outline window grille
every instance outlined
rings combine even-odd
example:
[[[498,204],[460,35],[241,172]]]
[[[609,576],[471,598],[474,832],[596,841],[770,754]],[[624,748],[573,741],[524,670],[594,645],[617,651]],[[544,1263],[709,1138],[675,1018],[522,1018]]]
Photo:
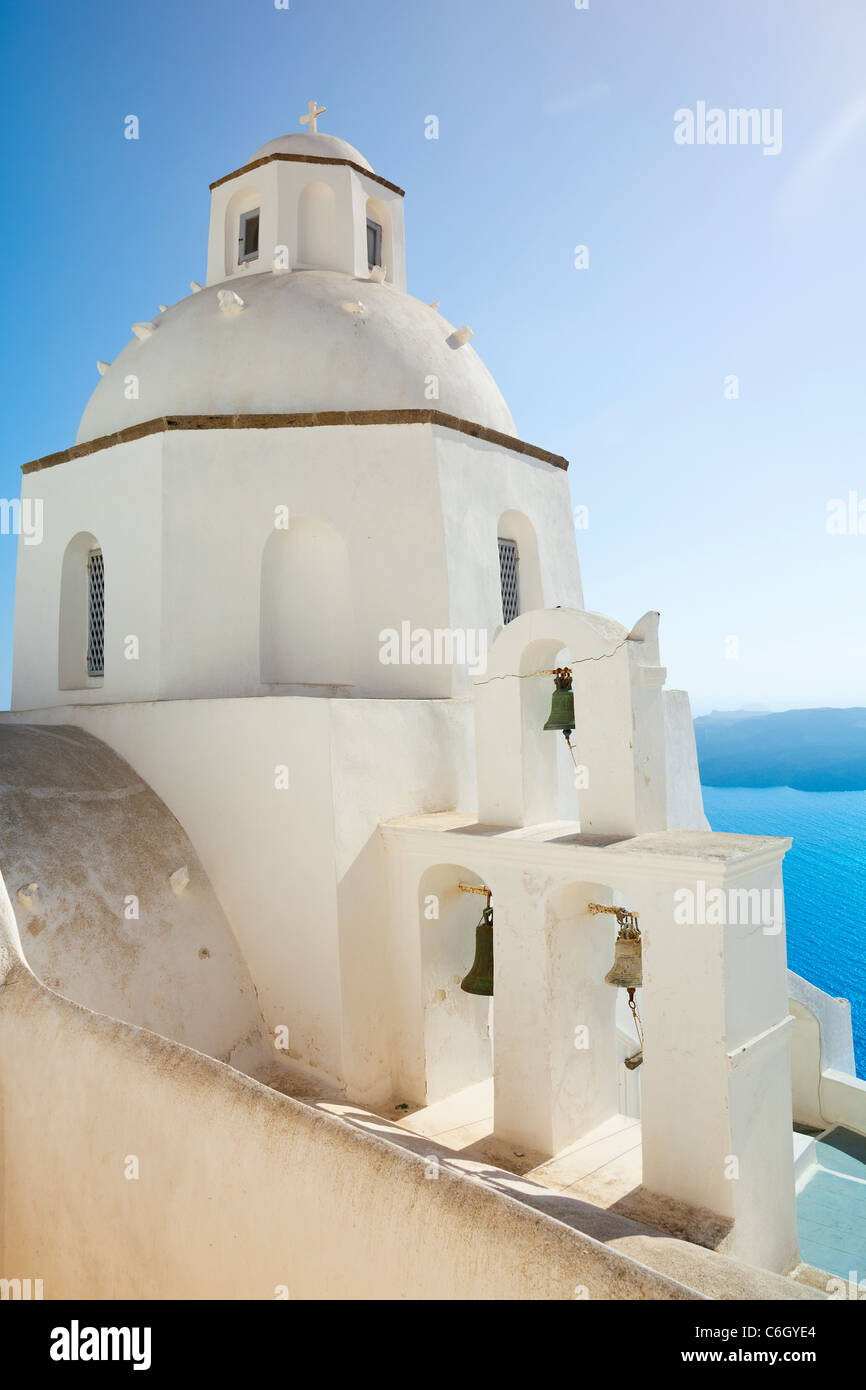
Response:
[[[88,627],[87,672],[90,677],[104,676],[104,571],[103,554],[99,548],[89,552],[87,565],[88,571]]]
[[[368,265],[370,269],[376,266],[382,266],[382,226],[369,218],[367,224],[367,239]]]
[[[498,537],[503,618],[504,625],[510,622],[519,615],[518,549],[515,540]]]

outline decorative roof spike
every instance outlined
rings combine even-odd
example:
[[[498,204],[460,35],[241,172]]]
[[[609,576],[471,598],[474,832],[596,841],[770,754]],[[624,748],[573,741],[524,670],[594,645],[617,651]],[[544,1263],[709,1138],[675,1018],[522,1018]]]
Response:
[[[231,290],[220,290],[217,295],[219,307],[222,312],[226,314],[236,314],[242,311],[246,307],[243,299],[235,292]]]
[[[102,376],[104,376],[109,368],[110,364],[104,360],[98,359],[96,364],[98,372]]]
[[[29,908],[35,907],[39,899],[39,885],[34,882],[21,887],[17,891],[17,899],[22,906]]]
[[[143,340],[149,337],[155,332],[156,326],[153,322],[140,322],[132,324],[132,331],[138,339]]]
[[[474,335],[473,331],[466,325],[463,326],[453,332],[446,340],[452,347],[460,347],[466,344]]]
[[[169,875],[169,883],[172,890],[176,895],[180,896],[185,890],[190,882],[190,876],[187,866],[183,865]]]
[[[198,282],[194,280],[190,281],[190,286],[193,293],[201,292],[205,287]]]

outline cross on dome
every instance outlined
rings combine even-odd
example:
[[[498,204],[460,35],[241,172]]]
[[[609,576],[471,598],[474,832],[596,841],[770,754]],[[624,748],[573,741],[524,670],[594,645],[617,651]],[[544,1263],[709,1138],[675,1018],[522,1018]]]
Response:
[[[315,100],[311,100],[308,104],[308,113],[300,118],[300,124],[309,124],[310,129],[310,133],[317,133],[317,117],[325,113],[326,107],[318,108]]]

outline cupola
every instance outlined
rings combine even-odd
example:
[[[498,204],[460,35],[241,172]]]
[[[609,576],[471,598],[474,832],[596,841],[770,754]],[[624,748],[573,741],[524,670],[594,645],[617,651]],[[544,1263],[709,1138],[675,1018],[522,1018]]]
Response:
[[[208,286],[266,271],[332,270],[366,279],[380,267],[383,281],[405,292],[406,284],[402,189],[376,174],[360,152],[343,140],[317,130],[317,120],[325,111],[310,101],[308,114],[300,118],[307,130],[274,139],[256,151],[245,165],[212,183],[207,280]]]

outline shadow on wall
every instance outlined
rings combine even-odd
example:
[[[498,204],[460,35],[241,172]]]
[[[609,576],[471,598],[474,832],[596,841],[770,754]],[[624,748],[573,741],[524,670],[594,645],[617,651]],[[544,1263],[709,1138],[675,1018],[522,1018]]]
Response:
[[[168,1036],[246,1071],[273,1059],[250,978],[230,928],[189,839],[167,807],[124,761],[94,736],[70,726],[0,725],[0,838],[3,873],[14,903],[24,952],[29,966],[46,984],[88,1008]]]

